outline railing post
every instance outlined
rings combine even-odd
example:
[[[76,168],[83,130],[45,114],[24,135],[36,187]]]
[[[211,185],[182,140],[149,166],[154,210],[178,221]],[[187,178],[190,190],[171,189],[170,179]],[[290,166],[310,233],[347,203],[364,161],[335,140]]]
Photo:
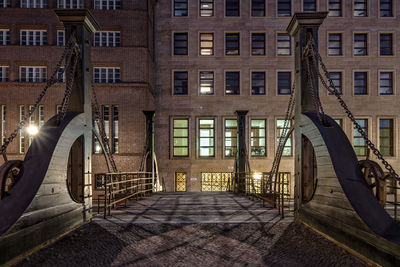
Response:
[[[106,218],[107,208],[107,174],[105,174],[104,177],[104,184],[103,182],[104,188],[104,218]]]

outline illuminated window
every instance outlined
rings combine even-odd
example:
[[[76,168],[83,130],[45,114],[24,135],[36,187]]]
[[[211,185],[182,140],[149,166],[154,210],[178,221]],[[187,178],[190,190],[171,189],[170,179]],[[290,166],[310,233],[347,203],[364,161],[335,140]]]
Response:
[[[225,157],[235,157],[237,150],[237,120],[231,119],[226,119],[225,122]]]
[[[251,119],[251,156],[266,156],[266,120],[255,119]]]
[[[380,119],[379,122],[379,138],[380,144],[379,149],[383,156],[394,156],[394,147],[393,136],[394,138],[393,129],[393,119]]]
[[[214,34],[212,33],[200,33],[200,55],[206,56],[213,55],[214,55]]]
[[[24,154],[25,152],[25,127],[22,127],[19,131],[19,152],[20,154]],[[25,107],[24,105],[20,105],[19,108],[19,120],[20,122],[24,120],[25,116]]]
[[[281,135],[282,135],[284,130],[286,129],[286,134],[288,133],[291,127],[291,122],[289,121],[286,126],[287,126],[285,129],[284,125],[285,127],[285,120],[283,119],[278,119],[277,121],[276,119],[277,127],[276,125],[277,133],[277,147],[278,147]],[[283,156],[292,156],[293,147],[292,136],[287,140],[287,141],[283,149]]]
[[[355,152],[357,156],[366,156],[367,154],[367,146],[366,142],[362,136],[354,126],[353,143]],[[368,137],[368,120],[366,119],[356,119],[356,122],[360,125],[362,129],[366,134]]]
[[[200,95],[213,95],[214,93],[214,72],[212,71],[200,71],[199,74],[200,78],[199,76],[200,87],[199,90]]]
[[[118,106],[114,105],[112,107],[112,149],[112,153],[115,154],[119,153],[119,111]]]
[[[203,17],[210,17],[214,15],[214,0],[200,0],[200,16]]]
[[[343,130],[343,119],[334,119],[334,120]]]
[[[266,45],[265,37],[265,33],[252,33],[251,36],[251,54],[254,55],[265,55]]]
[[[186,119],[173,119],[173,156],[176,157],[188,157],[189,155],[189,120],[185,118]]]
[[[202,157],[213,157],[215,156],[214,149],[215,144],[214,143],[215,139],[214,138],[214,123],[215,123],[213,119],[200,119],[199,122],[199,156]]]

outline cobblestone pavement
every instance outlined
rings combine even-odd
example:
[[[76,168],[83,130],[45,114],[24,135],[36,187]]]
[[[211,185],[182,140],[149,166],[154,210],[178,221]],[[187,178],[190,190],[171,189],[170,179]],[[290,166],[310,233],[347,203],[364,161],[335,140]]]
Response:
[[[120,218],[117,214],[108,220],[97,218],[54,243],[44,248],[20,262],[15,266],[367,266],[359,260],[306,227],[289,219],[280,220],[278,216],[270,216],[268,221],[237,222],[237,217],[230,215],[236,222],[204,222],[206,217],[202,217],[201,223],[189,222],[190,215],[185,212],[184,223],[179,223],[176,218],[169,223],[161,222],[144,222],[140,219],[128,221],[126,214]],[[245,199],[240,205],[245,209],[253,205]],[[265,208],[264,212],[275,214],[275,210]],[[229,214],[226,207],[218,216]],[[175,215],[183,211],[176,207]],[[231,210],[230,214],[237,213]],[[255,214],[253,209],[250,213]],[[259,206],[253,208],[258,210]]]

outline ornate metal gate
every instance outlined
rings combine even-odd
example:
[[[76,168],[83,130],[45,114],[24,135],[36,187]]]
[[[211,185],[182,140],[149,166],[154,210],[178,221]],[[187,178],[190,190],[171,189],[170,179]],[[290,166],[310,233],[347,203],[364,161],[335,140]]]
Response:
[[[231,172],[223,173],[217,172],[219,173],[201,173],[201,191],[210,191],[214,192],[219,191],[230,191],[232,187],[232,174]]]
[[[185,192],[186,190],[187,173],[185,172],[176,172],[175,175],[175,191],[178,192]]]

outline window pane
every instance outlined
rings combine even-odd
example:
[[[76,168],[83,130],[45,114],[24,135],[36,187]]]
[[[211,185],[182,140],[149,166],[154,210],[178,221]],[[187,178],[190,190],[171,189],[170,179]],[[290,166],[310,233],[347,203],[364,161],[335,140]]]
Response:
[[[291,15],[291,0],[278,0],[278,17],[290,17]]]
[[[173,156],[180,157],[186,157],[188,156],[189,138],[188,119],[173,119]]]
[[[225,75],[225,91],[226,95],[239,95],[240,92],[239,87],[240,82],[239,78],[240,74],[239,72],[226,72]]]
[[[225,16],[229,17],[233,16],[234,17],[240,16],[240,0],[225,0],[225,8],[226,8],[225,12]]]

